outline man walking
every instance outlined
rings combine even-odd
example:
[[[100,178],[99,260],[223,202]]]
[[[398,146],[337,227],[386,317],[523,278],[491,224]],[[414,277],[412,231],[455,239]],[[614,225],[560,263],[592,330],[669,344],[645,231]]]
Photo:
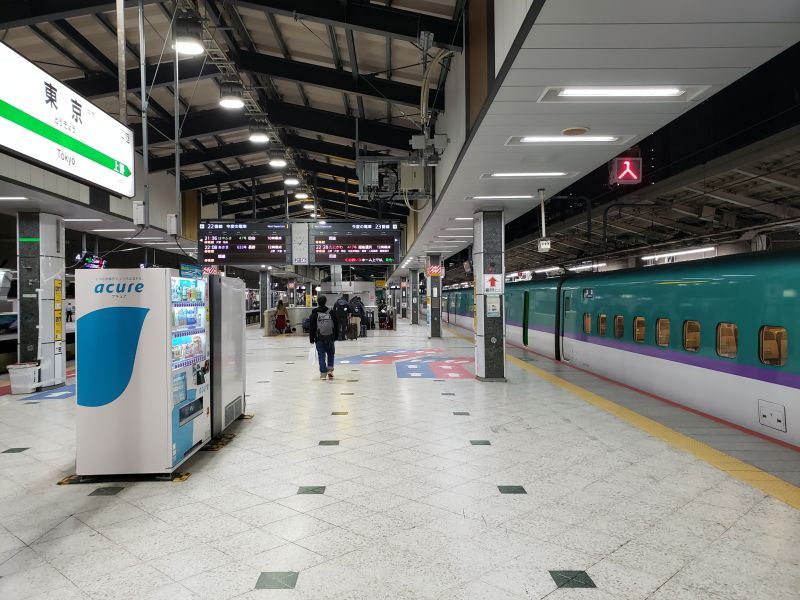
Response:
[[[344,294],[334,303],[332,312],[335,314],[338,326],[337,333],[337,338],[339,341],[343,341],[347,339],[347,329],[350,313],[350,302],[347,294]]]
[[[359,296],[355,296],[350,303],[351,324],[355,325],[355,338],[362,336],[362,320],[365,316],[365,308]]]
[[[318,305],[312,312],[309,323],[310,342],[316,345],[319,363],[320,375],[320,380],[333,379],[334,375],[334,365],[335,345],[338,329],[337,316],[327,306],[327,297],[320,294],[317,301]]]

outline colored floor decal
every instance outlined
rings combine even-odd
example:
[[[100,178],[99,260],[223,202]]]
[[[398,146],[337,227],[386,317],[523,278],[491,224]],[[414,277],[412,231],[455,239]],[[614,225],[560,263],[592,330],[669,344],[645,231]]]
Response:
[[[68,385],[62,387],[39,392],[21,399],[21,401],[26,401],[61,400],[74,397],[76,392],[76,385]]]
[[[460,357],[452,358],[436,356],[414,359],[396,363],[397,378],[441,379],[456,380],[472,380],[474,375],[463,366],[472,364],[474,360],[470,357]]]
[[[339,364],[361,365],[366,364],[386,365],[421,357],[441,353],[444,349],[428,349],[424,350],[389,350],[360,355],[351,356],[335,361]]]

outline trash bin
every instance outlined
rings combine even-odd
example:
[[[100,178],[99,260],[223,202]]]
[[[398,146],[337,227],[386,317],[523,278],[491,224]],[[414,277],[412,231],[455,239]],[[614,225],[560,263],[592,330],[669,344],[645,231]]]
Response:
[[[8,365],[8,369],[10,377],[11,390],[12,394],[23,394],[35,392],[39,384],[39,365],[33,361],[29,363],[21,363]]]

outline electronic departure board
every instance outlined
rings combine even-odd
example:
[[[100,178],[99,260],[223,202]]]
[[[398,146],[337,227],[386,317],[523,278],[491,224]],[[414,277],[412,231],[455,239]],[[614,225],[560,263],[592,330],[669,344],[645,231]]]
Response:
[[[285,223],[242,222],[226,221],[202,221],[199,226],[198,244],[200,253],[199,260],[203,265],[237,265],[284,264],[291,263],[291,257],[286,249],[290,247],[290,231]]]
[[[314,264],[376,264],[393,265],[399,261],[400,229],[397,223],[334,222],[325,224],[312,224],[309,233],[309,252]]]

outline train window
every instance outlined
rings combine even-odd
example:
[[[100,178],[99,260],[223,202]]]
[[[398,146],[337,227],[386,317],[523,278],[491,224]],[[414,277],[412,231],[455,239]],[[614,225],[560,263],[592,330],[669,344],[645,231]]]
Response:
[[[669,319],[662,318],[656,320],[656,342],[658,346],[668,347],[670,342],[670,323]]]
[[[604,314],[599,314],[597,320],[597,334],[601,336],[606,336],[607,330],[607,316]]]
[[[785,328],[776,326],[765,326],[760,329],[759,336],[759,354],[761,362],[768,365],[779,366],[785,366],[788,354],[788,336]]]
[[[717,352],[719,356],[729,358],[736,358],[738,347],[738,327],[732,323],[719,323],[717,326]]]
[[[621,339],[624,335],[624,317],[621,315],[616,315],[614,318],[614,336]]]
[[[583,318],[583,329],[585,334],[591,334],[591,329],[592,319],[590,313],[584,313]]]
[[[699,350],[700,346],[700,321],[690,320],[684,322],[683,329],[683,341],[684,349],[688,351],[695,352]]]
[[[645,343],[645,317],[634,317],[634,341],[641,343]]]

